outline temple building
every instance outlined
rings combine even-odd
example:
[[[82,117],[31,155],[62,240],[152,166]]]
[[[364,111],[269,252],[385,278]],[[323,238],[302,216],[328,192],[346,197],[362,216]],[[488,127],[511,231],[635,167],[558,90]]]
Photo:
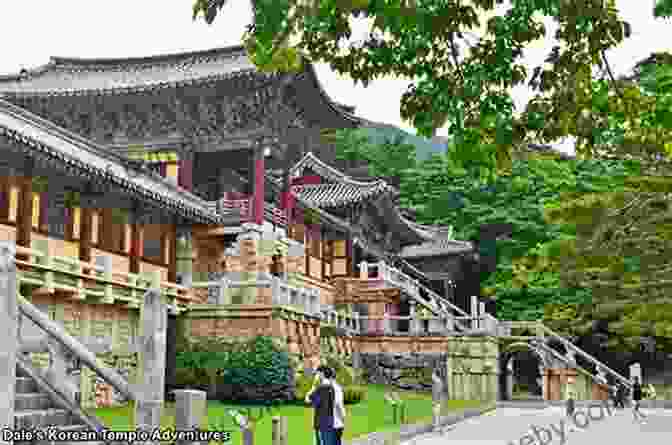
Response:
[[[319,136],[325,131],[375,125],[327,97],[310,64],[300,73],[281,76],[257,72],[241,46],[205,51],[130,59],[89,59],[55,58],[43,66],[0,78],[0,237],[16,243],[22,294],[80,338],[108,338],[120,352],[137,338],[138,310],[143,289],[160,288],[170,301],[171,325],[182,318],[190,336],[251,336],[265,333],[285,340],[290,351],[309,364],[318,360],[325,339],[320,337],[320,326],[335,325],[344,334],[328,340],[335,351],[346,354],[358,349],[358,337],[379,344],[384,335],[407,335],[418,330],[443,336],[469,328],[457,318],[485,314],[477,301],[459,290],[466,274],[465,259],[474,252],[472,243],[452,239],[452,228],[418,225],[398,203],[398,189],[381,179],[358,179],[346,173],[329,142]],[[418,327],[408,318],[421,313],[428,319]]]

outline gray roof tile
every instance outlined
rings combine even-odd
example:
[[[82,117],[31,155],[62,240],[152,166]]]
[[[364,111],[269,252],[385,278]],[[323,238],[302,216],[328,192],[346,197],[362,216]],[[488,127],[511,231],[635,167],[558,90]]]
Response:
[[[0,76],[0,94],[28,94],[32,95],[45,94],[53,95],[89,93],[93,92],[146,89],[156,87],[181,85],[196,81],[219,80],[257,71],[247,56],[243,47],[237,46],[212,50],[142,58],[112,59],[84,59],[52,58],[48,64],[18,75]]]
[[[381,194],[390,191],[385,183],[373,183],[369,185],[360,186],[347,183],[336,183],[334,184],[324,184],[297,186],[293,187],[294,192],[300,200],[308,204],[323,208],[337,207],[362,201]]]

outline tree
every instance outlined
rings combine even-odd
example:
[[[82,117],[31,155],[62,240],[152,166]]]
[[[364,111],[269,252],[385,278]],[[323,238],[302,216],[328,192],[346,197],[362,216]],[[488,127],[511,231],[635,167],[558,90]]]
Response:
[[[601,318],[609,320],[609,330],[621,334],[622,346],[637,349],[641,338],[653,338],[661,351],[672,346],[672,305],[668,297],[672,282],[672,275],[669,260],[672,256],[672,207],[669,200],[672,187],[672,165],[666,158],[671,151],[672,133],[672,55],[659,53],[638,64],[633,77],[619,80],[621,94],[607,96],[600,81],[593,82],[596,106],[592,117],[602,138],[600,155],[629,159],[632,173],[620,187],[607,191],[592,191],[580,194],[565,193],[560,200],[546,207],[545,214],[547,221],[576,227],[576,238],[557,242],[554,250],[543,256],[543,263],[552,262],[560,269],[564,285],[591,289],[593,297],[592,308],[577,314],[576,319],[586,322],[590,319]],[[532,263],[530,270],[538,269],[538,265]],[[649,307],[657,307],[654,313]]]
[[[401,100],[401,113],[422,135],[429,136],[438,128],[447,126],[456,143],[451,155],[457,160],[482,163],[481,173],[491,172],[494,166],[509,167],[513,147],[531,134],[549,140],[570,134],[576,129],[572,124],[586,107],[585,91],[594,66],[605,67],[604,51],[621,43],[630,33],[630,26],[620,19],[613,0],[548,0],[542,1],[512,0],[509,10],[495,9],[503,2],[492,0],[254,0],[254,23],[249,29],[244,41],[254,63],[263,71],[291,71],[300,69],[304,61],[328,63],[334,70],[366,85],[380,76],[400,76],[413,80]],[[550,16],[559,24],[558,43],[545,65],[534,68],[534,80],[530,85],[538,94],[521,118],[515,118],[510,88],[526,81],[527,73],[521,59],[525,47],[547,34],[539,16]],[[193,10],[195,19],[201,16],[211,24],[227,0],[196,0]],[[361,42],[346,42],[352,35],[351,21],[357,18],[370,19],[370,34]]]
[[[654,11],[654,16],[658,18],[668,18],[672,17],[672,1],[668,0],[657,0],[656,5]]]

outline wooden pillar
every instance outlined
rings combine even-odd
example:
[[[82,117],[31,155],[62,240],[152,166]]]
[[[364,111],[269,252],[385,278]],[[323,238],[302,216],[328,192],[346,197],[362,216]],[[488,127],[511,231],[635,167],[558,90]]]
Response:
[[[265,192],[264,188],[265,182],[265,162],[263,146],[257,146],[254,151],[254,189],[253,208],[254,222],[259,225],[263,224],[264,216],[264,202]]]
[[[320,255],[321,259],[321,280],[324,281],[326,280],[326,264],[328,253],[327,247],[327,243],[325,240],[326,236],[325,235],[325,230],[321,228],[320,245],[322,251],[322,255]]]
[[[137,214],[135,214],[133,219],[131,227],[131,245],[129,263],[129,268],[131,273],[138,274],[140,271],[140,259],[142,255],[142,228],[139,220]]]
[[[185,149],[180,153],[180,159],[178,162],[178,185],[183,188],[189,191],[193,191],[193,175],[194,159],[195,157],[193,152]]]
[[[169,227],[166,240],[168,243],[169,258],[168,259],[168,271],[167,278],[169,282],[174,283],[177,281],[177,218],[174,218],[174,222]]]
[[[80,237],[79,248],[79,260],[87,263],[91,262],[91,249],[93,217],[93,210],[86,203],[81,209]]]
[[[353,256],[354,252],[352,239],[352,235],[349,233],[346,243],[346,266],[347,276],[353,277],[357,275],[355,269],[354,271]]]
[[[18,246],[29,248],[31,247],[33,210],[33,194],[32,165],[30,164],[19,178],[19,185],[20,189],[19,196],[19,202],[17,216],[17,223],[16,240]],[[18,256],[26,258],[23,254]]]

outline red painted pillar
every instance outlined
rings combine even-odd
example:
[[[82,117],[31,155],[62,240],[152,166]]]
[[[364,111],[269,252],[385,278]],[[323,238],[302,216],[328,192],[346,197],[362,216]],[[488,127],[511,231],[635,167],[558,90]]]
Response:
[[[183,188],[192,192],[193,188],[193,154],[191,154],[184,159],[180,159],[178,162],[178,185]]]
[[[265,165],[264,152],[263,148],[260,147],[255,150],[255,173],[253,205],[254,211],[253,210],[254,222],[259,225],[263,224],[264,210],[264,193],[265,171]]]

